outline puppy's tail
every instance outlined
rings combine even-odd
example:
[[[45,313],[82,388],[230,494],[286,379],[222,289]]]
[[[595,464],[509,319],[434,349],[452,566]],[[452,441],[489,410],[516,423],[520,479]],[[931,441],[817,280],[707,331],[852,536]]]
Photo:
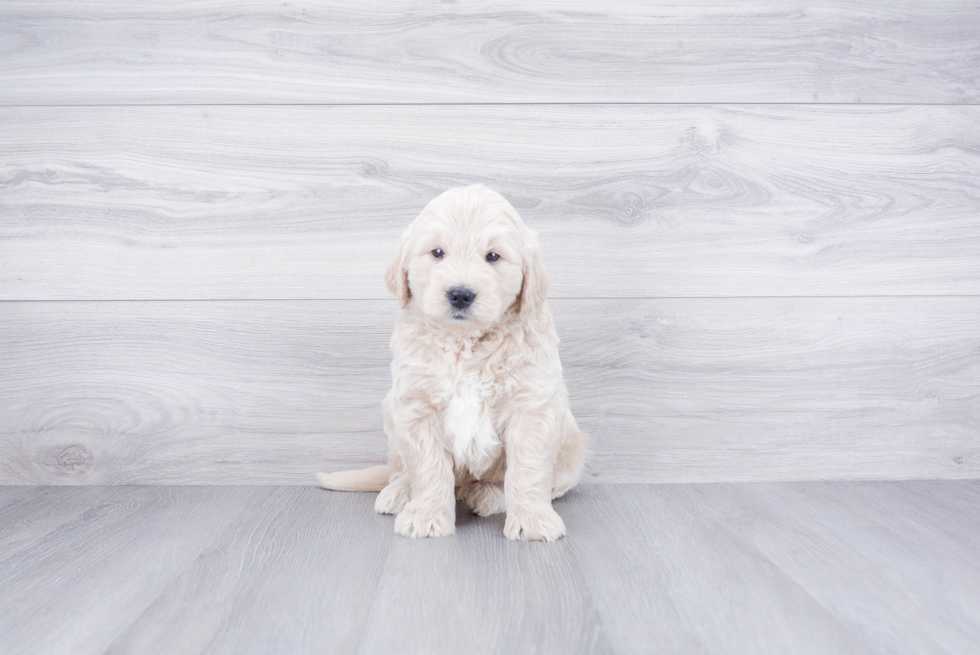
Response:
[[[362,469],[347,471],[328,473],[321,472],[316,474],[316,478],[321,486],[326,489],[340,491],[354,491],[358,492],[379,491],[388,485],[392,468],[388,465],[380,465]]]

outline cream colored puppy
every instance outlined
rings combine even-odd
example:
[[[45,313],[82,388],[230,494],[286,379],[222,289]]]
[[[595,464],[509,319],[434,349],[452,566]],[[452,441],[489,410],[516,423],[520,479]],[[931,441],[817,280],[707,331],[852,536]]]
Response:
[[[389,465],[354,471],[317,475],[320,484],[329,490],[380,491],[375,507],[379,513],[397,514],[394,531],[408,537],[445,536],[455,532],[455,500],[463,499],[476,514],[485,516],[506,511],[504,533],[508,539],[555,540],[565,535],[565,525],[550,503],[580,481],[587,450],[587,435],[579,430],[569,409],[553,319],[545,301],[548,286],[535,236],[504,197],[482,185],[452,188],[431,201],[404,232],[400,251],[386,271],[386,284],[401,306],[391,344],[393,385],[383,404],[386,433],[389,439]]]

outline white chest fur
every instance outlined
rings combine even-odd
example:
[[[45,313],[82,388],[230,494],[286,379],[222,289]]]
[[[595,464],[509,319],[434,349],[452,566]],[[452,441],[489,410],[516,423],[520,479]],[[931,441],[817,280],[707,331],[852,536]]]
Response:
[[[502,446],[494,428],[487,401],[490,394],[486,384],[473,378],[459,383],[449,390],[451,395],[445,414],[445,431],[452,445],[453,452],[457,465],[465,465],[475,477],[479,477],[491,467],[500,455]]]

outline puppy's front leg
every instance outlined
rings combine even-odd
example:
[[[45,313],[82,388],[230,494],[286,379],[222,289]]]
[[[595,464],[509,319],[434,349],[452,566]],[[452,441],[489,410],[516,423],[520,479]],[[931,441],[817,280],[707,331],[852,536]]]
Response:
[[[506,443],[506,468],[504,485],[506,512],[504,534],[510,540],[557,540],[566,534],[564,522],[551,506],[551,494],[554,483],[554,464],[557,447],[557,438],[554,432],[554,422],[546,411],[540,414],[515,417],[508,431]]]
[[[455,480],[452,456],[442,437],[441,423],[435,413],[412,420],[409,437],[410,445],[406,462],[411,482],[411,499],[395,519],[395,532],[406,537],[419,538],[453,535],[455,531]]]

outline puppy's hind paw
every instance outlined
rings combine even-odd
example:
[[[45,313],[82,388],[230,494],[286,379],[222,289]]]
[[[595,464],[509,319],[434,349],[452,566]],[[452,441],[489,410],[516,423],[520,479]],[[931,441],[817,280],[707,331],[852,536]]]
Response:
[[[381,490],[375,502],[375,511],[380,514],[397,514],[403,510],[410,499],[410,486],[399,478],[394,481]]]
[[[446,510],[413,506],[410,502],[402,512],[396,516],[394,528],[396,533],[403,536],[413,538],[421,538],[447,536],[455,533],[455,516]]]
[[[505,537],[512,540],[554,541],[566,535],[566,530],[563,519],[550,507],[532,509],[521,509],[507,512],[504,530]]]
[[[457,495],[458,499],[465,501],[474,514],[485,517],[504,512],[505,508],[504,499],[504,491],[500,485],[492,482],[478,481],[461,487]]]

